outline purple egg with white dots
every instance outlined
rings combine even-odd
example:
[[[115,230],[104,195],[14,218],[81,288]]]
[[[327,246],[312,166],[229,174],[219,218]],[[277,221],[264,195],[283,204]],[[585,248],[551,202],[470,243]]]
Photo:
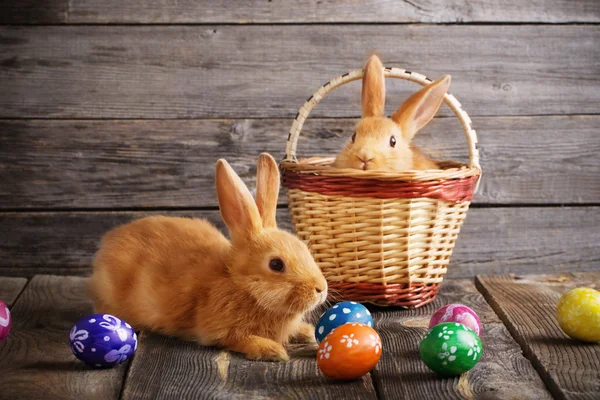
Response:
[[[98,368],[107,368],[115,366],[124,362],[132,356],[137,348],[137,337],[135,332],[129,324],[122,320],[114,316],[107,314],[92,314],[78,321],[73,327],[70,333],[70,344],[72,352],[78,359],[91,366]]]
[[[435,312],[431,318],[429,328],[432,328],[439,324],[449,322],[455,322],[463,324],[475,332],[478,337],[480,335],[482,328],[480,320],[477,314],[470,308],[461,304],[449,304],[442,307]]]
[[[370,312],[364,305],[351,301],[347,301],[345,302],[337,303],[322,314],[315,328],[315,337],[318,343],[319,343],[334,329],[347,323],[360,323],[373,328],[373,320]]]
[[[9,310],[5,303],[0,299],[0,342],[2,342],[8,337],[11,327],[11,315]]]

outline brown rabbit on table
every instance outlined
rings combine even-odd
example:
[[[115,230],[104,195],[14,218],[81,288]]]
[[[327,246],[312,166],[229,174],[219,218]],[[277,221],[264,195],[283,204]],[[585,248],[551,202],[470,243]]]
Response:
[[[362,118],[344,149],[338,154],[332,166],[339,168],[350,168],[366,170],[380,170],[397,171],[439,169],[436,161],[427,157],[418,148],[411,144],[414,135],[432,119],[442,102],[450,84],[450,76],[448,75],[428,85],[414,94],[389,118],[384,117],[385,93],[384,68],[378,56],[372,56],[365,65],[362,87]]]
[[[244,354],[248,359],[265,360],[285,360],[289,357],[283,346],[291,339],[314,343],[314,326],[303,321],[304,314],[326,300],[327,283],[305,244],[296,237],[276,227],[276,209],[280,178],[277,163],[265,152],[258,159],[256,202],[242,181],[225,160],[218,160],[216,167],[216,184],[221,215],[230,232],[231,241],[206,220],[158,216],[144,218],[114,229],[105,235],[94,262],[94,271],[90,283],[90,289],[97,312],[113,314],[129,322],[136,329],[146,329],[197,341],[203,345],[215,345]]]

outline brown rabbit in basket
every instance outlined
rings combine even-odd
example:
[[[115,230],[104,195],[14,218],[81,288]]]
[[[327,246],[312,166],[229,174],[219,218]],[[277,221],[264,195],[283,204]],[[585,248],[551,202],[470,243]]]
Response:
[[[414,135],[432,119],[442,102],[450,84],[450,76],[448,75],[428,85],[414,94],[389,118],[384,117],[385,93],[384,68],[378,56],[372,56],[365,65],[362,87],[362,119],[358,124],[353,135],[345,147],[337,156],[332,166],[339,168],[350,168],[366,170],[378,170],[397,171],[438,169],[437,163],[425,155],[411,143]]]
[[[314,326],[303,321],[304,314],[326,300],[327,283],[305,244],[292,234],[277,229],[275,217],[280,178],[277,163],[265,152],[258,159],[256,202],[242,181],[225,160],[218,160],[216,167],[216,185],[221,214],[231,234],[231,241],[206,220],[158,216],[144,218],[114,229],[105,235],[94,262],[94,271],[90,283],[90,290],[97,312],[112,314],[126,320],[137,329],[149,329],[170,335],[198,341],[201,345],[214,345],[244,354],[248,359],[265,360],[285,360],[289,357],[283,346],[291,339],[314,343]]]

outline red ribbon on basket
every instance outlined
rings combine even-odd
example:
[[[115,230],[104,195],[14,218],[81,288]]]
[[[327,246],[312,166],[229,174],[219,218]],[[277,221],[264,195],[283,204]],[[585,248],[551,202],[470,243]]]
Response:
[[[289,189],[298,189],[309,192],[315,192],[323,195],[334,196],[361,197],[369,197],[385,199],[398,198],[429,198],[456,203],[471,202],[477,183],[477,176],[453,179],[424,181],[402,181],[396,182],[360,179],[349,177],[332,177],[319,175],[301,174],[290,171],[283,171],[283,184]]]

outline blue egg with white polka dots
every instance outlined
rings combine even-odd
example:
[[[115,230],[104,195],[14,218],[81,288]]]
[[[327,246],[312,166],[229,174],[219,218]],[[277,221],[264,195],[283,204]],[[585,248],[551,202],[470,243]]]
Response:
[[[132,356],[137,348],[137,337],[133,328],[126,322],[116,317],[109,314],[92,314],[78,321],[73,327],[70,333],[69,339],[71,350],[76,357],[85,363],[93,367],[100,368],[107,368],[115,366],[124,362]]]
[[[337,304],[330,308],[322,314],[315,328],[315,336],[318,343],[319,343],[334,329],[347,323],[360,323],[373,328],[373,320],[371,314],[367,308],[361,304],[351,301],[345,301]]]

